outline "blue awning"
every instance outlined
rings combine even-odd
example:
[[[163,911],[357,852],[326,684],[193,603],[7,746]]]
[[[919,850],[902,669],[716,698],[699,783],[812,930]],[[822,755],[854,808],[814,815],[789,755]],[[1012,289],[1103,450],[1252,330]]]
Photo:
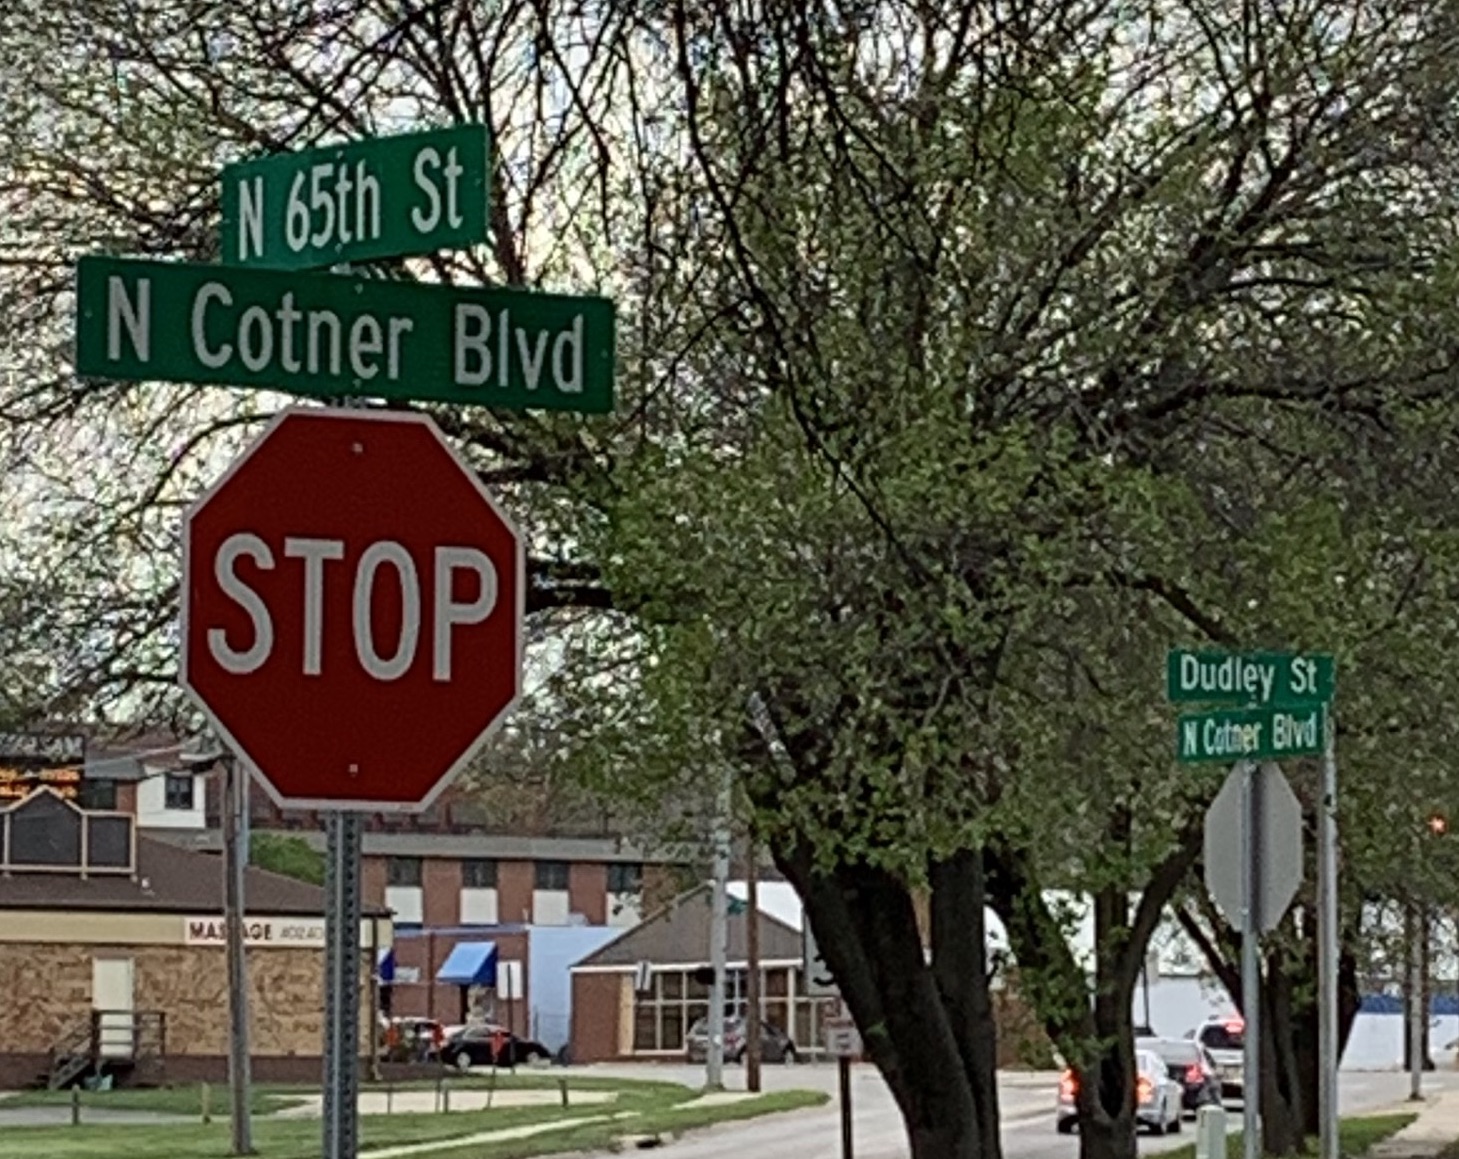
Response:
[[[396,964],[393,948],[384,948],[379,951],[377,959],[376,974],[378,981],[384,984],[394,983]]]
[[[466,986],[495,986],[497,974],[496,965],[496,945],[492,942],[462,942],[454,946],[436,974],[436,982]]]

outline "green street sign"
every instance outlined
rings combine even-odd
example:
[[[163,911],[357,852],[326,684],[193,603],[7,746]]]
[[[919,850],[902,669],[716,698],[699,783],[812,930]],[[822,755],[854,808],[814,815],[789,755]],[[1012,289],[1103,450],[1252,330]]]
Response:
[[[1298,704],[1327,703],[1332,699],[1335,687],[1335,664],[1332,656],[1320,654],[1260,652],[1247,653],[1171,650],[1167,657],[1167,698],[1177,703],[1254,704]]]
[[[222,168],[222,260],[226,264],[286,269],[319,268],[346,262],[413,255],[478,243],[486,238],[490,151],[486,127],[470,124],[266,157]]]
[[[1306,706],[1229,709],[1181,715],[1178,722],[1177,757],[1180,762],[1234,762],[1240,760],[1273,760],[1321,753],[1324,746],[1326,707],[1318,704]]]
[[[323,274],[307,274],[89,256],[78,263],[76,371],[81,375],[130,380],[217,383],[329,398],[351,396],[596,413],[612,410],[616,314],[611,300],[525,291],[451,287]]]

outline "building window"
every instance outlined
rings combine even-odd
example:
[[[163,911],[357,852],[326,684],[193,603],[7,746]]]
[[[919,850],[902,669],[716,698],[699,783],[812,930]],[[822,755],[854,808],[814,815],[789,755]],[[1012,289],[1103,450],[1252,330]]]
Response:
[[[643,869],[641,864],[631,863],[610,863],[607,868],[607,889],[610,894],[638,894],[642,892]]]
[[[497,863],[494,859],[474,858],[463,860],[461,864],[461,884],[463,888],[476,889],[497,889]]]
[[[387,861],[387,886],[418,887],[422,885],[422,860],[417,857],[390,857]]]
[[[557,861],[536,861],[535,866],[535,889],[541,891],[567,891],[569,887],[569,866],[567,862]]]
[[[692,971],[655,970],[653,990],[635,996],[634,1039],[633,1048],[634,1052],[678,1052],[683,1050],[687,1033],[697,1021],[708,1014],[708,987],[696,981]]]
[[[164,807],[169,810],[190,811],[194,808],[194,776],[188,772],[183,774],[166,774],[164,785]]]
[[[78,803],[82,809],[108,811],[117,809],[117,782],[113,780],[104,780],[84,779],[79,786]]]

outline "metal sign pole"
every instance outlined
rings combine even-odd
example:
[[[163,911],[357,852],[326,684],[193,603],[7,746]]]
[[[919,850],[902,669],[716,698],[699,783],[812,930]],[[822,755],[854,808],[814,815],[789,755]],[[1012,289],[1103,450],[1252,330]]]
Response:
[[[1260,1061],[1261,1007],[1261,973],[1259,951],[1262,840],[1259,830],[1261,814],[1261,771],[1255,762],[1243,762],[1243,823],[1242,829],[1243,905],[1241,922],[1244,1037],[1242,1096],[1243,1100],[1243,1159],[1260,1159],[1262,1152],[1260,1107],[1261,1075]]]
[[[1319,1031],[1319,1107],[1320,1159],[1339,1159],[1338,1122],[1338,1071],[1340,1063],[1337,990],[1339,947],[1336,849],[1337,843],[1336,809],[1337,773],[1335,754],[1336,727],[1330,709],[1326,716],[1326,733],[1318,821]]]
[[[229,1060],[231,1155],[240,1156],[253,1155],[250,1100],[251,1070],[249,1036],[249,1013],[244,928],[244,887],[245,867],[248,861],[248,837],[243,828],[247,818],[248,774],[235,755],[227,754],[222,761],[224,778],[223,793],[224,893],[227,980],[229,996]]]
[[[359,1021],[358,961],[361,914],[361,825],[359,815],[338,810],[327,812],[325,1015],[323,1053],[323,1159],[358,1159]]]

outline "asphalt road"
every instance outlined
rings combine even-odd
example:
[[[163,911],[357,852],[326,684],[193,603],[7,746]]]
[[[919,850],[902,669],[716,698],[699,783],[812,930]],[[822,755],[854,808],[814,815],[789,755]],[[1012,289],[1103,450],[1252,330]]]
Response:
[[[839,1156],[839,1114],[834,1100],[830,1106],[687,1135],[655,1151],[666,1159],[834,1159]],[[1058,1076],[1050,1073],[1007,1073],[1000,1078],[1004,1159],[1077,1159],[1078,1138],[1055,1133],[1053,1110]],[[885,1085],[871,1065],[857,1065],[852,1076],[853,1132],[856,1159],[905,1159],[908,1152],[899,1115]],[[1394,1072],[1343,1072],[1339,1079],[1343,1115],[1375,1112],[1401,1104],[1408,1091],[1407,1075]],[[805,1065],[792,1068],[766,1067],[764,1088],[770,1090],[798,1087],[836,1091],[836,1068],[830,1065]],[[675,1078],[689,1085],[703,1084],[703,1068],[629,1067],[595,1068],[640,1077]],[[1140,1137],[1140,1151],[1153,1155],[1191,1143],[1193,1123],[1187,1122],[1181,1135],[1166,1137]],[[1439,1073],[1424,1076],[1425,1091],[1459,1087],[1459,1074]],[[727,1067],[727,1087],[743,1088],[742,1071]],[[1228,1108],[1233,1127],[1240,1127],[1240,1106]]]

